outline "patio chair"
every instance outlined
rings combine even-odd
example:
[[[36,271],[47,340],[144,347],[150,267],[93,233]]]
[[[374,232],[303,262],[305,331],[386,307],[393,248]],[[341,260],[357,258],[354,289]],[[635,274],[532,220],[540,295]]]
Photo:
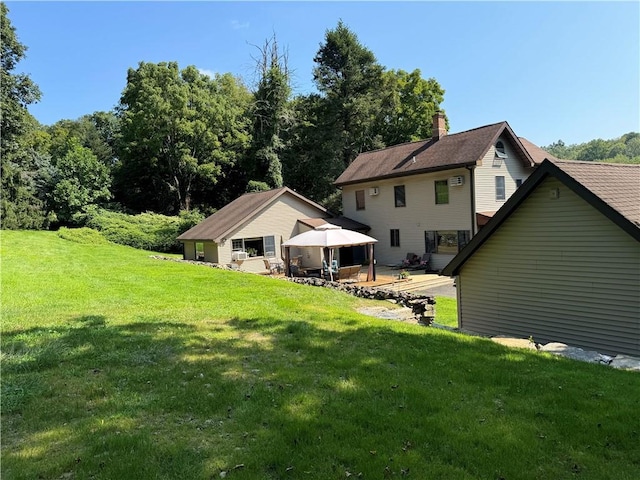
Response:
[[[424,269],[426,274],[428,270],[430,257],[432,255],[429,253],[424,253],[421,259],[419,259],[417,263],[414,263],[405,268],[409,270],[420,270]]]
[[[337,260],[332,260],[331,266],[331,270],[329,270],[328,263],[324,260],[322,261],[323,271],[323,277],[326,279],[333,277],[333,279],[336,279],[338,275],[339,271]]]
[[[413,264],[417,263],[416,261],[418,258],[416,254],[411,252],[406,254],[406,258],[400,263],[392,267],[393,269],[397,269],[406,268],[412,265]]]
[[[300,270],[299,266],[298,265],[290,264],[289,267],[289,273],[290,277],[299,277],[304,276]]]
[[[265,258],[263,259],[265,268],[268,270],[271,275],[273,275],[282,271],[282,262],[275,258]]]

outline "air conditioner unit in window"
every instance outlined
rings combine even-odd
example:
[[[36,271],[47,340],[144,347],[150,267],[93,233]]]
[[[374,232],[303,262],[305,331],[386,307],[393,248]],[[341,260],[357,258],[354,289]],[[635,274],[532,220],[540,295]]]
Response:
[[[448,182],[449,186],[462,186],[464,183],[464,176],[452,176],[454,177],[450,177]]]
[[[371,196],[375,196],[379,194],[379,188],[377,187],[371,187],[373,188],[369,188],[369,195]]]
[[[246,260],[248,257],[247,252],[241,251],[233,251],[232,254],[232,260],[235,261],[242,260]]]

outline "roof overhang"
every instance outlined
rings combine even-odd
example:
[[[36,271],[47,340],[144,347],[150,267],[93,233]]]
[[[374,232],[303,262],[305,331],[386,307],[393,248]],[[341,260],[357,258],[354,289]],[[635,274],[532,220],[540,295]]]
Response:
[[[438,172],[457,169],[466,168],[478,165],[477,160],[472,162],[458,163],[435,167],[419,169],[378,176],[362,179],[344,182],[334,182],[334,185],[338,187],[361,184],[390,179]]]

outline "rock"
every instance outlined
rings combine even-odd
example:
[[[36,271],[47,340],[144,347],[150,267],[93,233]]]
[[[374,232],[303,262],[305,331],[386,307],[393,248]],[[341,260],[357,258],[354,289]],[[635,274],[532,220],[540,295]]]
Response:
[[[586,350],[577,347],[569,346],[563,343],[556,342],[552,342],[540,347],[540,350],[546,352],[582,361],[593,363],[599,363],[608,365],[611,361],[611,357],[606,356],[594,351]]]
[[[617,355],[611,362],[611,366],[615,368],[629,370],[633,371],[640,372],[640,358],[630,356],[622,355]]]
[[[496,336],[491,338],[491,340],[502,345],[519,348],[529,349],[536,350],[535,342],[534,344],[530,339],[515,338],[503,336]]]

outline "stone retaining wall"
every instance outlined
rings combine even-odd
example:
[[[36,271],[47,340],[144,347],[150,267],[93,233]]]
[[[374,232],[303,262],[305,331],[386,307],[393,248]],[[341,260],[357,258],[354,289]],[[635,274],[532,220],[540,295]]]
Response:
[[[407,292],[395,291],[378,287],[367,287],[359,286],[354,283],[344,283],[328,281],[320,278],[298,277],[284,278],[290,281],[306,285],[330,288],[347,293],[360,298],[375,300],[386,300],[412,309],[412,311],[418,322],[424,325],[429,325],[434,321],[435,315],[435,300],[434,296],[412,294]]]

